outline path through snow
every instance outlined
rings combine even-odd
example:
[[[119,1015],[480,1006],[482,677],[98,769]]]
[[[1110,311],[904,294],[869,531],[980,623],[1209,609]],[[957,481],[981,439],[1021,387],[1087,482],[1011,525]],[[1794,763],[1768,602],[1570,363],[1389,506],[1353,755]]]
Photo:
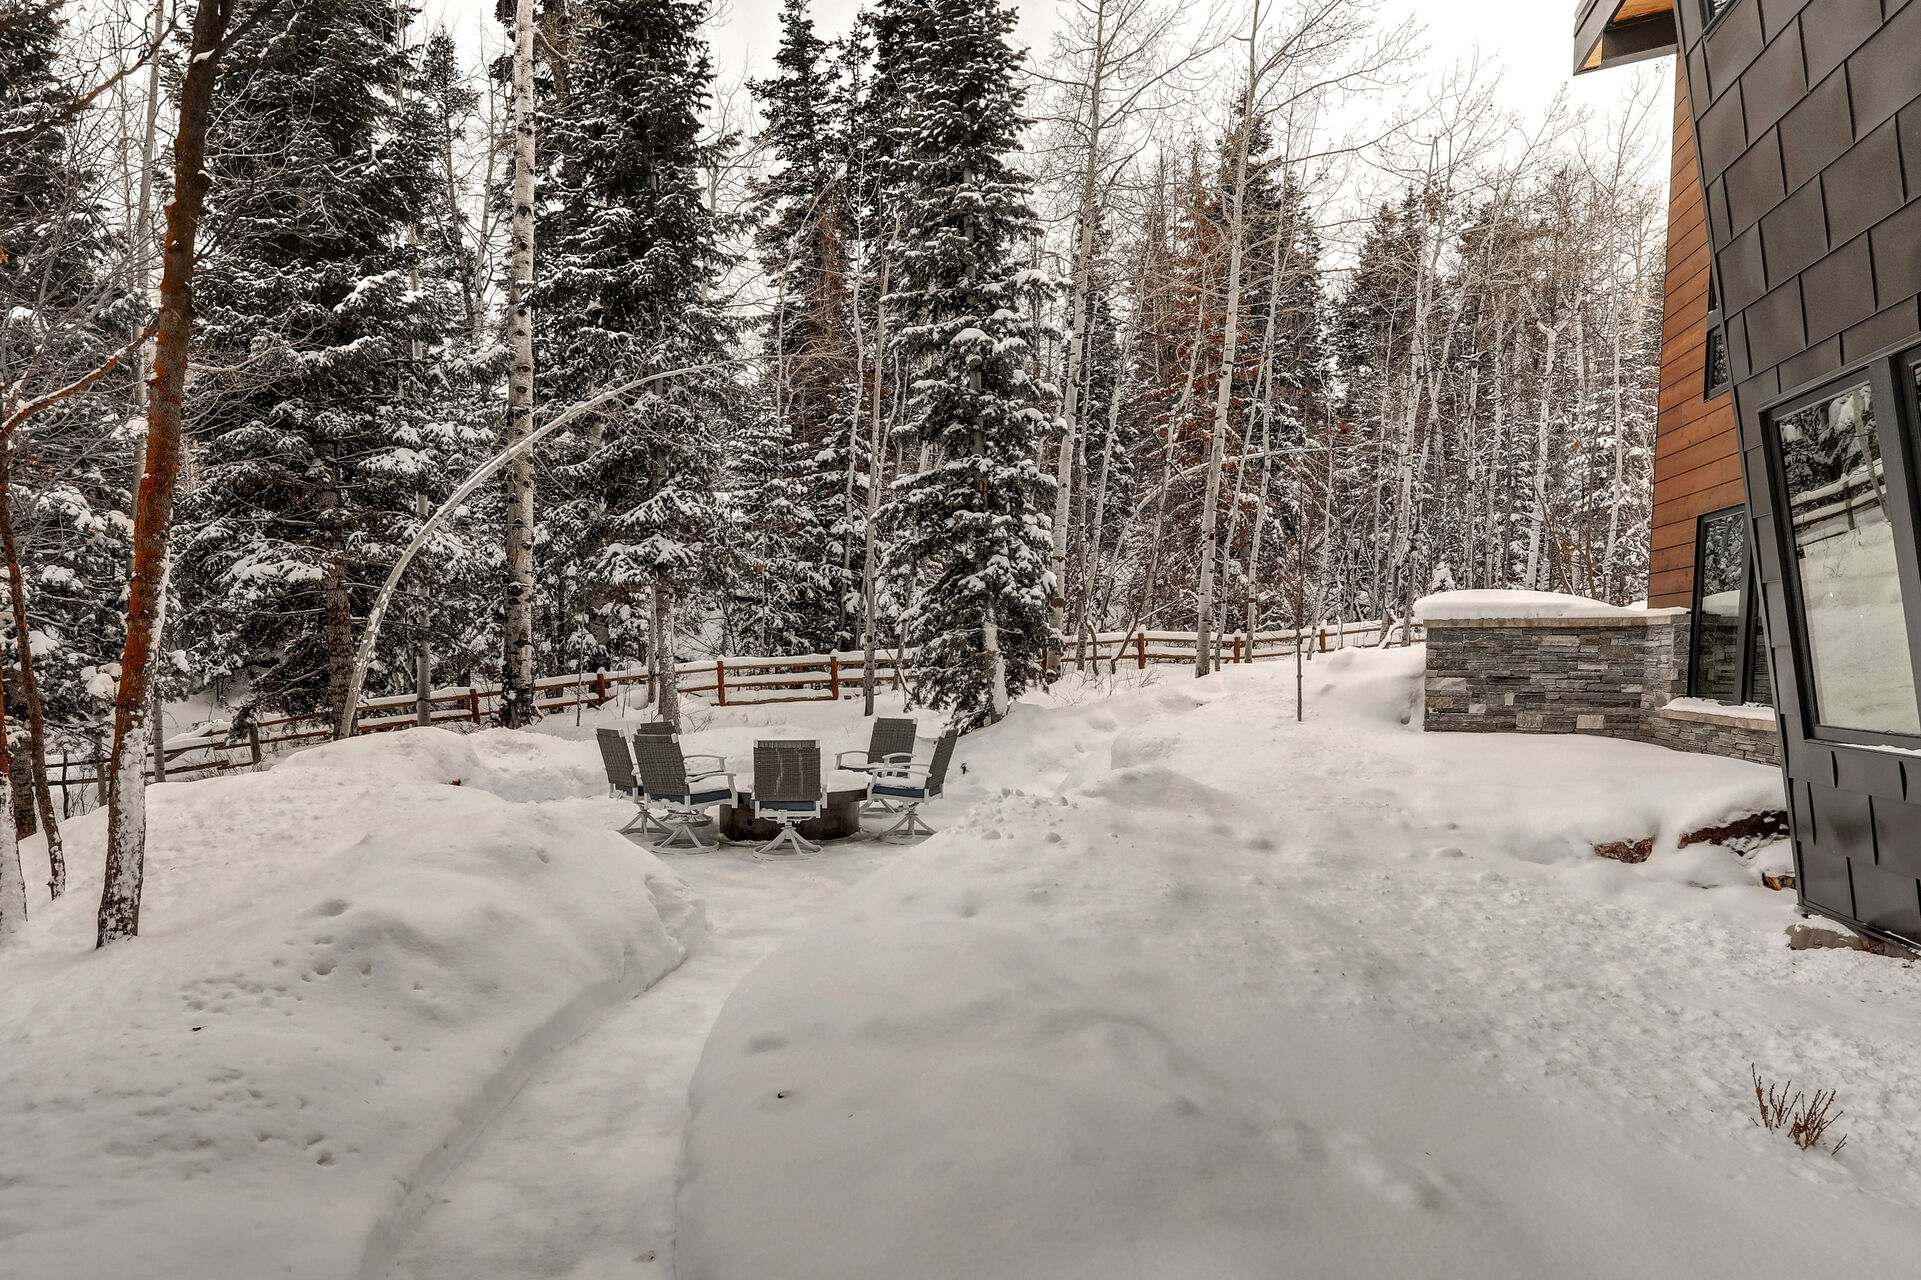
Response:
[[[524,1277],[600,1280],[671,1277],[675,1183],[690,1078],[721,1005],[740,978],[810,919],[825,902],[899,850],[871,841],[828,845],[821,855],[787,862],[757,862],[744,850],[669,856],[670,864],[706,903],[710,931],[679,969],[543,1064],[443,1188],[402,1255],[393,1280],[519,1280]]]

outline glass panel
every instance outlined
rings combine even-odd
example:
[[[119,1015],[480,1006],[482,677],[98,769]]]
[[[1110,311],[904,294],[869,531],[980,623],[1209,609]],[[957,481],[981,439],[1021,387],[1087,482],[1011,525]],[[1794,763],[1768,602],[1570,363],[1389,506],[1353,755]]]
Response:
[[[1694,695],[1726,702],[1739,702],[1740,615],[1741,587],[1748,572],[1743,510],[1734,510],[1702,519],[1696,569],[1696,597],[1699,603],[1694,630]]]
[[[1764,628],[1761,618],[1762,598],[1758,582],[1750,582],[1750,591],[1754,603],[1749,635],[1749,691],[1745,701],[1753,704],[1771,706],[1775,703]]]
[[[1859,730],[1913,734],[1921,732],[1895,550],[1894,531],[1887,508],[1887,480],[1876,434],[1871,388],[1865,382],[1774,422],[1781,443],[1805,621],[1817,718],[1826,725]]]
[[[1704,20],[1711,23],[1718,15],[1732,4],[1734,0],[1703,0]]]
[[[1725,332],[1716,321],[1711,323],[1707,336],[1706,375],[1707,380],[1706,395],[1710,398],[1726,390],[1731,378]]]

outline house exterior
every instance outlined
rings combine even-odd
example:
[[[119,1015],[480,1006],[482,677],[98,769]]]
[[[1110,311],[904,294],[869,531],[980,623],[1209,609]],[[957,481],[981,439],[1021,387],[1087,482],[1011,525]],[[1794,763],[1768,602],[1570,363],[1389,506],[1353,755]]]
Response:
[[[1921,411],[1921,0],[1579,0],[1574,58],[1577,74],[1662,55],[1678,56],[1650,606],[1686,609],[1685,655],[1674,655],[1675,689],[1711,703],[1775,705],[1801,897],[1806,907],[1874,933],[1921,941]]]

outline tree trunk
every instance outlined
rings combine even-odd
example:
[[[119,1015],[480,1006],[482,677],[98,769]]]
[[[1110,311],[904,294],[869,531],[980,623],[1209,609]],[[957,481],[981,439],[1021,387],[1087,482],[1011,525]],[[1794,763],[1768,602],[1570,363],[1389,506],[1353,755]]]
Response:
[[[1229,258],[1223,319],[1223,333],[1214,416],[1202,506],[1201,563],[1197,587],[1196,676],[1210,673],[1215,587],[1216,534],[1218,526],[1220,490],[1237,346],[1243,245],[1246,174],[1257,90],[1255,31],[1250,31],[1248,71],[1234,153],[1234,181],[1228,230]],[[1258,8],[1254,26],[1258,31]]]
[[[22,571],[12,525],[10,506],[10,442],[0,442],[0,552],[6,559],[10,600],[20,655],[20,677],[27,708],[33,788],[41,829],[45,832],[51,897],[57,899],[64,892],[66,876],[62,840],[54,810],[46,770],[45,724],[29,640],[30,635]]]
[[[863,713],[867,718],[875,715],[876,683],[875,669],[877,633],[877,525],[883,469],[883,374],[886,362],[886,297],[890,273],[892,241],[891,235],[883,250],[876,308],[876,332],[870,436],[871,468],[864,535],[863,592]]]
[[[180,122],[174,145],[174,196],[168,207],[155,358],[149,401],[146,457],[136,496],[127,626],[114,712],[114,748],[109,759],[107,848],[103,892],[97,918],[97,945],[103,946],[138,934],[146,827],[144,761],[149,735],[150,670],[163,610],[172,511],[181,458],[182,400],[190,350],[197,234],[210,182],[205,166],[206,137],[224,43],[239,0],[204,0],[196,9],[179,97]],[[273,1],[265,0],[250,20],[259,22]]]
[[[11,822],[0,821],[0,944],[23,928],[27,920],[28,909],[25,878],[15,828]],[[8,770],[0,768],[0,815],[12,808],[12,785]],[[4,743],[6,737],[4,680],[0,677],[0,743]]]
[[[657,584],[653,596],[654,617],[653,621],[659,676],[658,715],[678,732],[683,727],[678,687],[677,659],[675,655],[675,643],[672,592],[663,584]]]
[[[1100,154],[1104,60],[1097,47],[1095,69],[1090,87],[1088,141],[1080,188],[1077,237],[1072,264],[1071,298],[1061,433],[1056,468],[1056,490],[1053,517],[1051,563],[1054,585],[1050,598],[1050,628],[1053,636],[1046,648],[1046,670],[1058,673],[1065,618],[1066,570],[1070,504],[1074,478],[1075,443],[1080,432],[1081,373],[1085,359],[1089,282],[1095,245],[1095,204]],[[1105,5],[1101,5],[1096,20],[1096,41],[1104,35]]]
[[[532,431],[534,410],[534,319],[532,302],[533,268],[535,132],[533,84],[533,0],[517,0],[513,64],[515,148],[510,296],[512,363],[510,374],[507,443],[512,448]],[[531,458],[523,454],[510,465],[506,487],[508,506],[505,554],[508,577],[504,623],[502,722],[513,728],[530,723],[534,716],[532,615],[533,571],[534,474]]]
[[[1533,507],[1529,538],[1525,585],[1529,589],[1540,589],[1543,545],[1548,516],[1547,507],[1547,474],[1552,395],[1552,382],[1555,370],[1558,341],[1566,319],[1551,328],[1543,322],[1536,322],[1544,337],[1544,357],[1533,481]]]
[[[419,726],[426,727],[432,725],[432,655],[430,630],[432,611],[424,592],[418,618],[419,633],[415,656],[415,683],[416,721]],[[416,493],[416,512],[424,522],[431,514],[431,504],[426,492]]]

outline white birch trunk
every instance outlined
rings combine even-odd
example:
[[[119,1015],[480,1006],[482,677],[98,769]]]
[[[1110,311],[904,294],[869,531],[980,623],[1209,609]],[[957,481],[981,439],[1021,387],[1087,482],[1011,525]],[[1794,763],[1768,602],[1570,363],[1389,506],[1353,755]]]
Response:
[[[1229,224],[1229,256],[1223,320],[1223,335],[1207,473],[1202,499],[1201,562],[1197,587],[1196,676],[1205,676],[1211,669],[1218,511],[1238,333],[1244,229],[1245,183],[1257,86],[1257,37],[1259,29],[1258,6],[1249,32],[1247,77],[1234,152],[1234,176]]]
[[[534,412],[534,316],[532,300],[533,272],[535,131],[533,81],[533,0],[517,0],[513,64],[515,144],[511,271],[509,297],[512,357],[509,386],[507,445],[512,448],[532,431]],[[533,719],[533,642],[532,631],[534,479],[532,459],[522,454],[511,465],[507,480],[508,507],[505,552],[508,580],[504,625],[504,679],[503,717],[510,726],[524,725]]]
[[[1547,466],[1551,420],[1552,382],[1556,363],[1558,339],[1565,324],[1565,320],[1552,327],[1542,322],[1536,322],[1545,339],[1539,418],[1533,472],[1533,504],[1531,516],[1525,584],[1529,589],[1542,589],[1540,574],[1547,513]]]

